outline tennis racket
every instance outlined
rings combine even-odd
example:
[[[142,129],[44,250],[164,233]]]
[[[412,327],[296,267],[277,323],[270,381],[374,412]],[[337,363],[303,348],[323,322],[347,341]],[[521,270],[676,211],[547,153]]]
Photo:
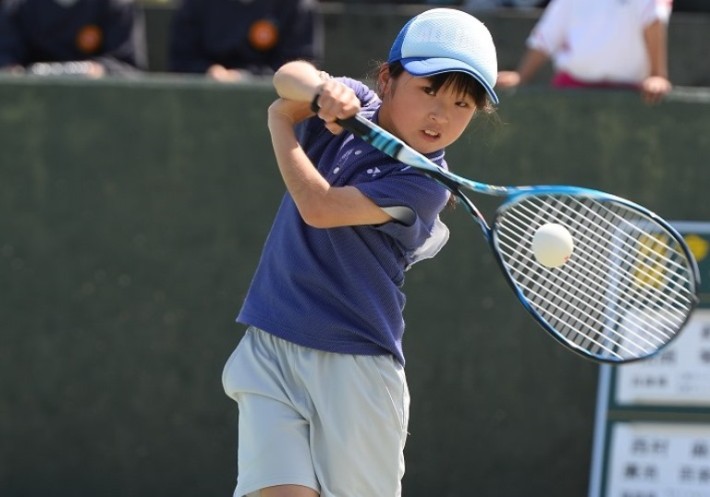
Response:
[[[360,115],[339,121],[340,125],[384,153],[428,175],[450,190],[480,226],[504,275],[521,303],[540,325],[565,347],[591,360],[607,363],[623,363],[650,357],[659,351],[678,335],[698,301],[699,273],[696,261],[680,234],[664,220],[649,210],[628,200],[599,191],[571,186],[494,186],[466,179],[441,168],[396,137]],[[572,234],[575,249],[565,264],[557,267],[544,266],[536,259],[532,246],[534,234],[546,224],[561,224]],[[475,204],[462,193],[464,189],[479,193],[504,197],[490,227]]]

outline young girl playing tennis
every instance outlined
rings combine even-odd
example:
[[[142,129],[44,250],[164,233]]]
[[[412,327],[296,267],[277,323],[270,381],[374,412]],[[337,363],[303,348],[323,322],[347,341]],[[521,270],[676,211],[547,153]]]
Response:
[[[269,107],[268,120],[276,161],[288,191],[281,204],[238,319],[249,328],[225,366],[223,382],[226,393],[239,403],[238,481],[234,496],[289,497],[392,497],[401,495],[409,404],[402,349],[404,296],[402,292],[405,270],[418,260],[435,255],[449,235],[438,217],[450,194],[437,182],[381,153],[338,126],[336,121],[358,113],[372,120],[445,168],[444,149],[459,138],[477,111],[487,111],[498,101],[493,89],[497,72],[496,52],[489,31],[476,19],[458,9],[431,9],[411,19],[397,36],[386,63],[378,71],[376,93],[359,81],[330,77],[306,62],[298,61],[281,66],[272,80],[280,98]]]

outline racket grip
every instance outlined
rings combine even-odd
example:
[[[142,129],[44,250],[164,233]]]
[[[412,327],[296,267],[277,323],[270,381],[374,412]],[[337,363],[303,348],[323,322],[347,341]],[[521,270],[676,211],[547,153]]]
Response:
[[[364,138],[370,135],[371,127],[366,119],[357,114],[351,117],[343,119],[336,119],[336,123],[338,124],[348,131],[361,138]],[[320,109],[318,102],[321,94],[319,90],[315,95],[311,102],[310,107],[313,112],[317,114]]]
[[[321,90],[317,91],[312,100],[310,106],[310,108],[313,112],[317,114],[320,108],[319,104],[318,104],[320,96],[321,96]]]
[[[371,130],[368,120],[357,114],[351,117],[343,119],[336,119],[337,124],[338,124],[348,131],[359,137],[364,139],[370,137]]]

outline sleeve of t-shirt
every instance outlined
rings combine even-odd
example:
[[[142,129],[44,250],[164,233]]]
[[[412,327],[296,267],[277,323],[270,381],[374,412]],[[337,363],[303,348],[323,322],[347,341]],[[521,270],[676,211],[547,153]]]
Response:
[[[565,43],[568,20],[567,12],[571,7],[569,0],[552,0],[545,9],[540,19],[533,29],[526,42],[527,48],[539,50],[549,55],[556,53]]]
[[[409,210],[413,215],[412,221],[408,223],[401,222],[396,220],[373,227],[387,234],[397,241],[403,248],[405,252],[414,252],[423,245],[431,235],[439,214],[445,206],[449,198],[449,192],[437,182],[413,168],[402,165],[396,171],[386,175],[378,180],[355,185],[361,192],[381,208],[394,207],[403,207]]]
[[[642,9],[641,16],[644,26],[648,26],[658,20],[664,23],[668,23],[671,15],[672,7],[672,0],[642,0]]]

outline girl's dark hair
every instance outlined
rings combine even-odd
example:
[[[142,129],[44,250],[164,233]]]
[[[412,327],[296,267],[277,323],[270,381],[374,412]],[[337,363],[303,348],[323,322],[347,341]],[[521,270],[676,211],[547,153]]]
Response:
[[[449,87],[455,92],[462,94],[468,95],[473,99],[477,109],[484,112],[489,113],[494,112],[494,108],[483,85],[470,75],[462,72],[446,72],[429,77],[434,91],[438,91],[439,89]],[[396,78],[402,74],[405,70],[400,61],[396,61],[388,64],[389,73],[391,77]]]

